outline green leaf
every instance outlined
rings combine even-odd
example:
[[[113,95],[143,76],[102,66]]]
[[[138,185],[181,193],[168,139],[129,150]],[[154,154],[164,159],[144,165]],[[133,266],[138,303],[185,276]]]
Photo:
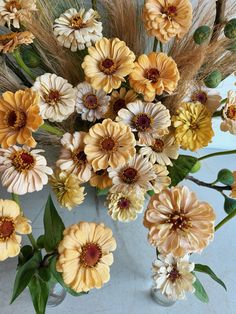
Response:
[[[22,247],[20,253],[18,257],[18,268],[22,266],[24,264],[32,257],[34,253],[33,249],[30,245],[26,245]]]
[[[64,224],[61,218],[58,214],[50,195],[49,196],[46,205],[45,209],[44,218],[44,230],[45,228],[44,242],[45,248],[47,252],[51,252],[55,250],[57,247],[63,236],[63,232],[65,228]]]
[[[38,251],[36,251],[32,258],[27,261],[24,265],[20,267],[16,275],[15,281],[14,284],[13,293],[11,301],[11,303],[13,303],[15,299],[19,296],[28,285],[31,279],[36,272],[42,260],[41,253]]]
[[[150,190],[146,192],[148,193],[147,194],[152,197],[155,193],[155,191],[154,190]]]
[[[96,194],[99,196],[106,196],[109,192],[110,188],[102,189],[98,189],[97,187],[96,192]]]
[[[41,278],[36,275],[37,276],[33,276],[29,284],[29,288],[31,296],[35,310],[36,314],[45,314],[45,311],[49,294],[49,287],[48,283],[44,282]]]
[[[222,280],[218,278],[214,272],[213,272],[209,266],[200,264],[195,264],[195,269],[193,270],[207,274],[215,281],[219,284],[227,291],[227,290],[226,286]]]
[[[197,298],[202,302],[204,303],[208,303],[209,302],[209,298],[203,286],[199,280],[196,276],[195,273],[193,273],[196,278],[196,280],[193,284],[194,289],[195,287],[195,291],[194,293]]]
[[[38,238],[36,243],[37,243],[38,248],[42,248],[40,249],[44,248],[44,235],[40,235]]]
[[[225,194],[224,198],[225,197],[224,205],[224,209],[227,214],[230,214],[235,211],[236,207],[236,200],[228,197]]]
[[[49,268],[50,267],[42,267],[38,269],[38,274],[43,281],[48,282],[50,281],[51,277],[51,272]]]
[[[173,165],[172,167],[170,166],[168,167],[169,175],[170,179],[171,177],[171,186],[175,186],[180,182],[185,179],[186,175],[187,176],[194,166],[198,161],[198,159],[192,156],[184,155],[179,155],[178,159],[176,160],[172,160]]]

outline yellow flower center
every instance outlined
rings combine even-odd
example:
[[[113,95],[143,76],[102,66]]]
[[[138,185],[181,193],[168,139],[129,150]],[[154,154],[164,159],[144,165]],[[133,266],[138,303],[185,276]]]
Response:
[[[136,129],[141,132],[149,130],[151,127],[152,121],[151,117],[150,117],[146,114],[145,113],[141,113],[134,117],[133,121]]]
[[[108,138],[103,139],[101,143],[101,146],[102,150],[109,151],[113,151],[116,145],[115,146],[115,141],[110,137],[106,137]]]
[[[8,112],[7,112],[5,116],[5,122],[7,126],[15,130],[19,130],[20,129],[26,125],[27,117],[25,113],[23,111],[19,110],[13,110]]]
[[[131,167],[130,167],[128,168],[127,168],[122,171],[121,178],[126,184],[131,184],[137,181],[138,177],[138,171],[135,169]]]
[[[82,151],[78,150],[78,151],[74,153],[72,157],[77,166],[80,166],[86,164],[87,160],[86,153],[85,155],[84,151]]]
[[[87,94],[89,95],[85,95],[83,99],[84,103],[84,105],[86,108],[91,110],[92,109],[96,109],[99,105],[98,99],[96,95],[92,94]]]
[[[163,152],[164,148],[164,142],[160,139],[156,139],[154,145],[152,147],[153,151],[158,152],[156,153],[160,153]]]
[[[13,219],[8,217],[0,217],[0,241],[4,241],[10,238],[14,232],[15,230],[15,225]]]
[[[34,156],[30,154],[30,153],[23,150],[19,151],[13,152],[10,158],[12,160],[12,164],[15,168],[17,171],[22,172],[30,170],[34,168],[35,164],[35,160]]]
[[[119,99],[115,101],[113,105],[113,112],[117,115],[120,109],[126,108],[126,103],[124,99]]]
[[[104,59],[100,64],[100,70],[104,73],[108,75],[110,75],[114,74],[116,70],[116,66],[113,60],[108,58]]]
[[[6,3],[5,4],[5,9],[10,12],[12,12],[14,9],[19,10],[21,9],[21,3],[20,5],[19,1],[15,0],[11,0],[13,1],[10,1]]]
[[[187,228],[191,227],[191,219],[185,216],[187,215],[184,214],[176,211],[169,215],[167,220],[163,223],[167,223],[172,224],[172,229],[174,230],[181,229],[179,230],[189,229]]]
[[[156,83],[160,77],[160,71],[159,73],[158,69],[154,68],[152,68],[148,70],[147,69],[144,75],[144,77],[150,81],[152,82],[150,83]]]
[[[236,120],[236,105],[233,105],[229,106],[226,114],[229,119]]]
[[[71,28],[76,29],[74,30],[78,30],[82,28],[86,27],[86,23],[84,23],[82,18],[80,14],[79,13],[73,16],[72,17],[70,21],[70,24]]]
[[[208,99],[208,97],[207,93],[206,93],[202,91],[197,91],[199,92],[194,93],[191,98],[191,99],[193,102],[198,101],[203,104],[207,104],[206,103]]]
[[[178,279],[181,278],[181,274],[179,272],[177,268],[177,265],[174,265],[172,269],[168,275],[168,279],[173,283]]]
[[[129,208],[131,204],[130,200],[124,197],[121,197],[118,202],[118,206],[121,210],[125,210],[129,209]]]
[[[88,243],[82,247],[82,251],[80,257],[80,262],[83,266],[84,267],[89,267],[91,268],[96,266],[100,260],[102,256],[102,251],[100,246],[96,243]]]
[[[58,90],[53,89],[49,91],[49,93],[44,95],[44,98],[45,102],[49,104],[50,105],[55,105],[61,100],[61,96]]]

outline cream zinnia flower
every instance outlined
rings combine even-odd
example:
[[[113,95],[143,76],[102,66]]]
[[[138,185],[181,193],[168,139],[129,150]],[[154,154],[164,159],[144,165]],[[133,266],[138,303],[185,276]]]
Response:
[[[0,261],[6,260],[9,257],[13,257],[17,256],[20,252],[21,242],[22,237],[16,233],[23,234],[30,234],[32,231],[31,225],[29,223],[30,221],[25,217],[21,215],[20,209],[19,205],[15,202],[11,200],[4,200],[0,199]]]
[[[118,113],[117,121],[121,121],[126,124],[130,126],[132,131],[138,132],[139,140],[140,144],[147,143],[151,143],[153,138],[158,138],[156,137],[162,136],[168,133],[168,128],[171,124],[171,120],[169,110],[165,106],[160,103],[145,103],[139,100],[136,101],[127,105],[127,109],[121,109]]]
[[[109,193],[106,204],[108,208],[108,213],[111,217],[113,220],[117,220],[123,222],[129,222],[134,220],[137,218],[137,214],[142,212],[143,210],[144,202],[145,200],[144,193],[136,194],[135,192],[132,192],[128,193]]]
[[[153,186],[150,182],[156,178],[156,174],[154,173],[153,166],[148,160],[149,159],[144,158],[140,155],[135,155],[134,158],[124,165],[120,166],[116,169],[108,168],[109,175],[113,182],[113,186],[111,187],[110,192],[115,193],[124,193],[136,191],[137,195],[143,193],[143,189],[144,191],[153,190]]]
[[[6,23],[9,29],[11,25],[12,24],[14,28],[20,28],[20,22],[30,18],[32,13],[32,12],[37,10],[36,4],[36,0],[0,0],[0,25],[5,25]]]
[[[107,169],[102,169],[104,170],[99,170],[95,172],[92,172],[92,174],[91,178],[89,182],[91,186],[95,187],[101,190],[109,188],[112,186],[112,181],[108,174]]]
[[[82,50],[90,46],[95,43],[102,38],[102,29],[103,31],[102,23],[98,21],[99,15],[97,12],[92,9],[87,10],[86,12],[83,8],[78,11],[74,8],[70,8],[62,14],[61,14],[59,18],[55,20],[54,27],[54,34],[57,38],[58,42],[64,47],[69,48],[73,51]]]
[[[74,207],[79,205],[83,203],[85,195],[84,194],[84,190],[85,188],[80,186],[81,182],[76,175],[67,173],[67,172],[57,169],[54,173],[49,179],[49,181],[60,205],[70,210]]]
[[[51,175],[53,173],[52,169],[47,166],[47,161],[42,155],[38,154],[45,151],[37,149],[31,151],[27,146],[19,147],[14,145],[7,149],[0,149],[0,170],[2,185],[6,187],[8,192],[13,193],[20,195],[33,192],[42,190],[44,185],[48,184],[48,175]]]
[[[222,131],[226,132],[229,131],[230,133],[235,135],[236,133],[236,91],[229,91],[228,96],[228,100],[223,110],[223,119],[224,121],[222,122],[220,127]]]
[[[121,41],[117,38],[111,39],[103,38],[95,44],[95,47],[88,47],[88,55],[84,58],[84,62],[82,64],[86,77],[94,88],[98,90],[101,89],[108,93],[112,92],[113,89],[117,89],[122,85],[120,84],[126,80],[123,78],[130,74],[134,66],[135,55],[126,45],[124,41]]]
[[[81,113],[82,120],[88,120],[86,121],[94,122],[99,119],[103,118],[105,113],[107,112],[110,99],[110,95],[109,97],[103,90],[96,91],[89,83],[85,82],[84,83],[80,83],[77,87],[76,112],[77,111],[80,115]]]
[[[84,151],[85,147],[84,141],[86,134],[85,132],[75,132],[74,134],[66,133],[63,136],[61,140],[62,148],[61,153],[57,162],[56,163],[57,167],[66,172],[75,174],[81,182],[86,182],[90,180],[91,176],[91,166],[88,162],[87,156]]]
[[[154,287],[155,289],[159,289],[166,297],[174,301],[178,299],[185,299],[186,292],[194,293],[195,289],[192,284],[195,282],[196,278],[192,273],[194,270],[196,264],[189,262],[189,255],[179,258],[176,258],[170,254],[166,255],[168,256],[158,255],[158,259],[153,262],[153,266],[152,271],[153,271]]]
[[[116,242],[113,237],[112,230],[107,227],[103,224],[99,224],[84,222],[80,222],[69,227],[64,230],[64,237],[58,247],[59,257],[57,263],[57,271],[62,273],[64,283],[77,292],[87,292],[94,288],[100,289],[110,278],[110,270],[109,266],[111,266],[113,262],[113,255],[111,252],[116,249]]]
[[[75,106],[76,92],[72,85],[68,83],[68,81],[54,74],[47,73],[37,78],[33,86],[33,90],[37,91],[40,96],[40,112],[43,118],[53,122],[61,122],[69,117],[75,110]]]
[[[0,52],[5,53],[12,53],[14,50],[22,45],[28,45],[32,43],[33,43],[34,36],[31,32],[25,31],[23,32],[13,32],[5,34],[0,34]]]
[[[200,252],[207,246],[214,236],[214,228],[215,214],[212,208],[208,203],[198,201],[196,197],[195,193],[189,191],[188,187],[182,187],[178,186],[164,190],[158,194],[155,194],[151,199],[144,217],[144,225],[149,229],[149,233],[148,237],[151,244],[156,246],[161,253],[165,254],[172,253],[175,257],[180,257],[188,253],[196,252]]]
[[[166,166],[156,164],[152,166],[155,174],[156,174],[156,178],[152,181],[153,187],[153,189],[155,193],[159,193],[164,189],[168,187],[171,183],[171,179],[168,175],[169,173]]]
[[[157,163],[161,165],[173,165],[171,161],[171,159],[177,159],[179,155],[178,151],[180,147],[179,146],[176,142],[175,136],[171,133],[161,138],[152,139],[150,145],[148,143],[140,149],[139,153],[144,156],[148,158],[150,162],[155,163]]]
[[[114,122],[109,119],[105,119],[102,123],[98,123],[91,127],[88,134],[84,139],[85,145],[85,152],[87,156],[89,162],[91,163],[94,170],[95,171],[106,169],[110,166],[114,168],[124,164],[134,156],[135,152],[135,146],[136,142],[134,136],[129,127],[121,123]]]

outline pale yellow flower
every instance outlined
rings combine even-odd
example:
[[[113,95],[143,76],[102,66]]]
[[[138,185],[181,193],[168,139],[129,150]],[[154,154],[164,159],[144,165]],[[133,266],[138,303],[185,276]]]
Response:
[[[153,187],[153,189],[155,193],[159,193],[164,189],[168,187],[171,183],[171,180],[169,176],[168,175],[169,173],[166,166],[156,164],[152,166],[155,174],[156,174],[156,178],[152,181]]]
[[[236,133],[236,91],[229,91],[228,95],[228,99],[226,104],[223,110],[223,122],[222,122],[220,127],[222,131],[226,132],[229,131],[230,133],[235,135]]]
[[[106,189],[112,186],[112,181],[110,177],[108,175],[107,169],[103,169],[95,172],[92,172],[92,174],[91,178],[89,182],[91,186],[95,187],[101,190]]]

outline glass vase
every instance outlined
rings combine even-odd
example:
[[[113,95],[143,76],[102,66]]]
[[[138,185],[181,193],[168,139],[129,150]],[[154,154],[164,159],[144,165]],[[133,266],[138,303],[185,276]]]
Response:
[[[62,303],[64,300],[66,296],[66,292],[64,288],[57,282],[52,284],[50,290],[47,305],[47,307],[55,307]]]
[[[160,289],[156,289],[155,287],[152,287],[151,292],[151,296],[154,301],[158,304],[164,307],[169,307],[175,304],[177,302],[167,297],[165,294],[161,293]]]

